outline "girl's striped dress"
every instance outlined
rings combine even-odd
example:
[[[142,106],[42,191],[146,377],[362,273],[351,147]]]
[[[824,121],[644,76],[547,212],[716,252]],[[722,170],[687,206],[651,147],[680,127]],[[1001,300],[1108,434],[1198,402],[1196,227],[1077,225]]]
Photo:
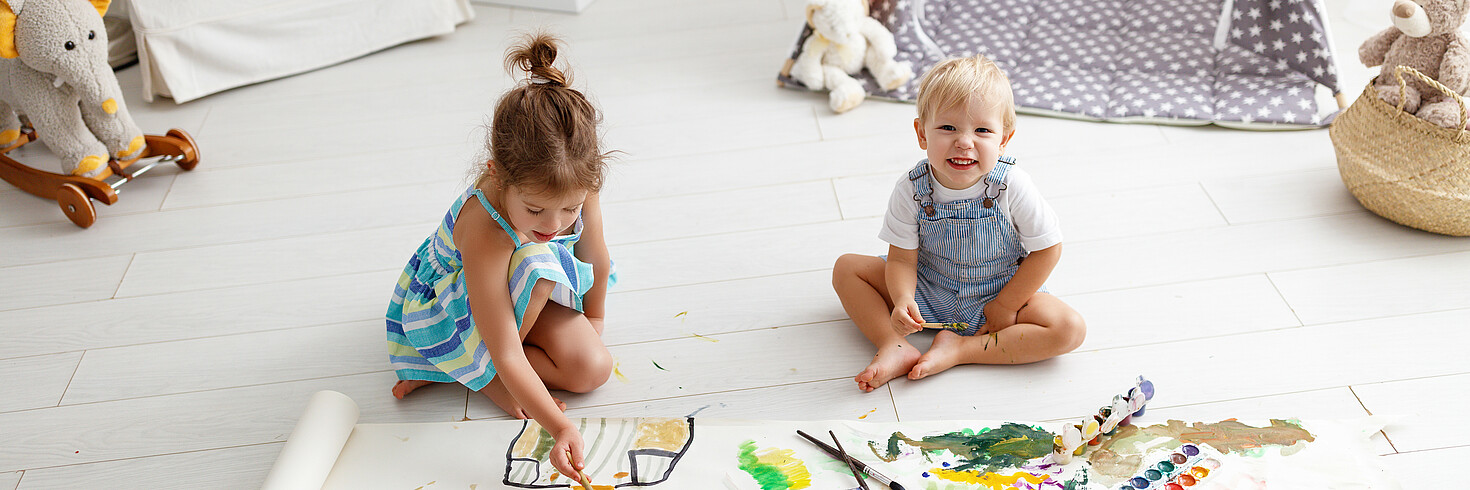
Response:
[[[518,330],[537,279],[546,279],[556,283],[550,300],[581,312],[583,296],[595,281],[592,266],[575,258],[571,250],[582,233],[583,221],[578,217],[572,235],[560,236],[547,243],[521,242],[509,224],[487,201],[481,191],[472,187],[459,197],[446,214],[436,232],[425,240],[409,261],[397,283],[386,316],[389,359],[400,380],[423,380],[439,382],[458,382],[475,391],[482,389],[496,375],[486,347],[475,327],[466,293],[461,254],[453,241],[455,224],[461,207],[473,198],[481,204],[516,243],[508,276]]]

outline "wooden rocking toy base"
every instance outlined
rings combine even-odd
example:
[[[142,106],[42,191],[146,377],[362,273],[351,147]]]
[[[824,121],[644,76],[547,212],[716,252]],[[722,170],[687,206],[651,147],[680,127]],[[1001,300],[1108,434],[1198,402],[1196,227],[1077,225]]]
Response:
[[[116,203],[118,199],[116,187],[131,180],[136,175],[163,161],[171,161],[184,170],[192,170],[199,161],[197,145],[189,134],[179,129],[171,129],[164,135],[144,135],[145,147],[139,156],[125,161],[111,160],[98,176],[89,178],[42,171],[23,164],[9,157],[10,151],[37,140],[34,132],[23,133],[17,142],[0,150],[0,178],[26,192],[39,197],[56,201],[66,216],[76,225],[86,229],[96,221],[96,213],[91,201],[96,200],[108,205]],[[128,171],[134,164],[151,157],[160,157],[160,162],[155,162],[136,172]],[[104,180],[115,175],[123,179],[113,184],[108,183]]]

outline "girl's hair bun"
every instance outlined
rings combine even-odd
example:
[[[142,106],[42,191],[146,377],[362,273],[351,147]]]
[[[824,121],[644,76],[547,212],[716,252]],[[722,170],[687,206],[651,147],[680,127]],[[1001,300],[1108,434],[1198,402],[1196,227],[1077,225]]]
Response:
[[[523,39],[509,48],[505,60],[505,66],[508,72],[513,72],[517,70],[528,72],[531,83],[542,84],[549,84],[557,86],[568,86],[569,77],[553,65],[558,53],[560,42],[557,38],[547,33],[537,33]]]

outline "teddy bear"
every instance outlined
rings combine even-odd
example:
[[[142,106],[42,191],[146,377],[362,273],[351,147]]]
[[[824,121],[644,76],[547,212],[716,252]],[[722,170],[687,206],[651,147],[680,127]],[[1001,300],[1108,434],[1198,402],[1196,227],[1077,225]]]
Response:
[[[1371,37],[1359,47],[1360,60],[1368,67],[1383,65],[1374,83],[1379,98],[1396,107],[1400,101],[1400,86],[1394,74],[1397,65],[1410,66],[1459,94],[1464,94],[1470,87],[1470,41],[1458,31],[1470,8],[1470,0],[1396,0],[1392,6],[1393,26]],[[1454,129],[1460,126],[1459,106],[1453,99],[1416,78],[1405,76],[1407,97],[1403,101],[1403,110],[1440,126]]]
[[[865,68],[870,72],[883,90],[893,90],[908,82],[914,76],[909,63],[894,61],[897,50],[893,35],[878,21],[868,15],[869,8],[866,0],[809,0],[806,8],[808,23],[813,32],[804,42],[800,54],[793,63],[790,75],[811,90],[829,89],[829,104],[833,111],[840,113],[853,109],[863,101],[866,95],[862,83],[852,77]]]
[[[21,138],[22,123],[17,114],[24,114],[41,140],[59,157],[65,174],[94,178],[106,170],[110,157],[125,160],[141,155],[146,139],[128,114],[120,87],[109,63],[109,49],[103,17],[111,0],[0,0],[0,75],[0,148],[11,146]]]

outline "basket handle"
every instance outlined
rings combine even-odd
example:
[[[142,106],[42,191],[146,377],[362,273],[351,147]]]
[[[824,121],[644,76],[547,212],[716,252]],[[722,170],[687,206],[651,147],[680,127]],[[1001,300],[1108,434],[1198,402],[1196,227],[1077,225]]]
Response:
[[[1466,103],[1460,95],[1414,68],[1403,65],[1398,65],[1394,72],[1399,84],[1400,99],[1396,109],[1402,112],[1407,98],[1407,86],[1403,75],[1406,71],[1420,80],[1449,96],[1456,101],[1459,107],[1460,122],[1459,127],[1461,134],[1465,131],[1468,117]]]

